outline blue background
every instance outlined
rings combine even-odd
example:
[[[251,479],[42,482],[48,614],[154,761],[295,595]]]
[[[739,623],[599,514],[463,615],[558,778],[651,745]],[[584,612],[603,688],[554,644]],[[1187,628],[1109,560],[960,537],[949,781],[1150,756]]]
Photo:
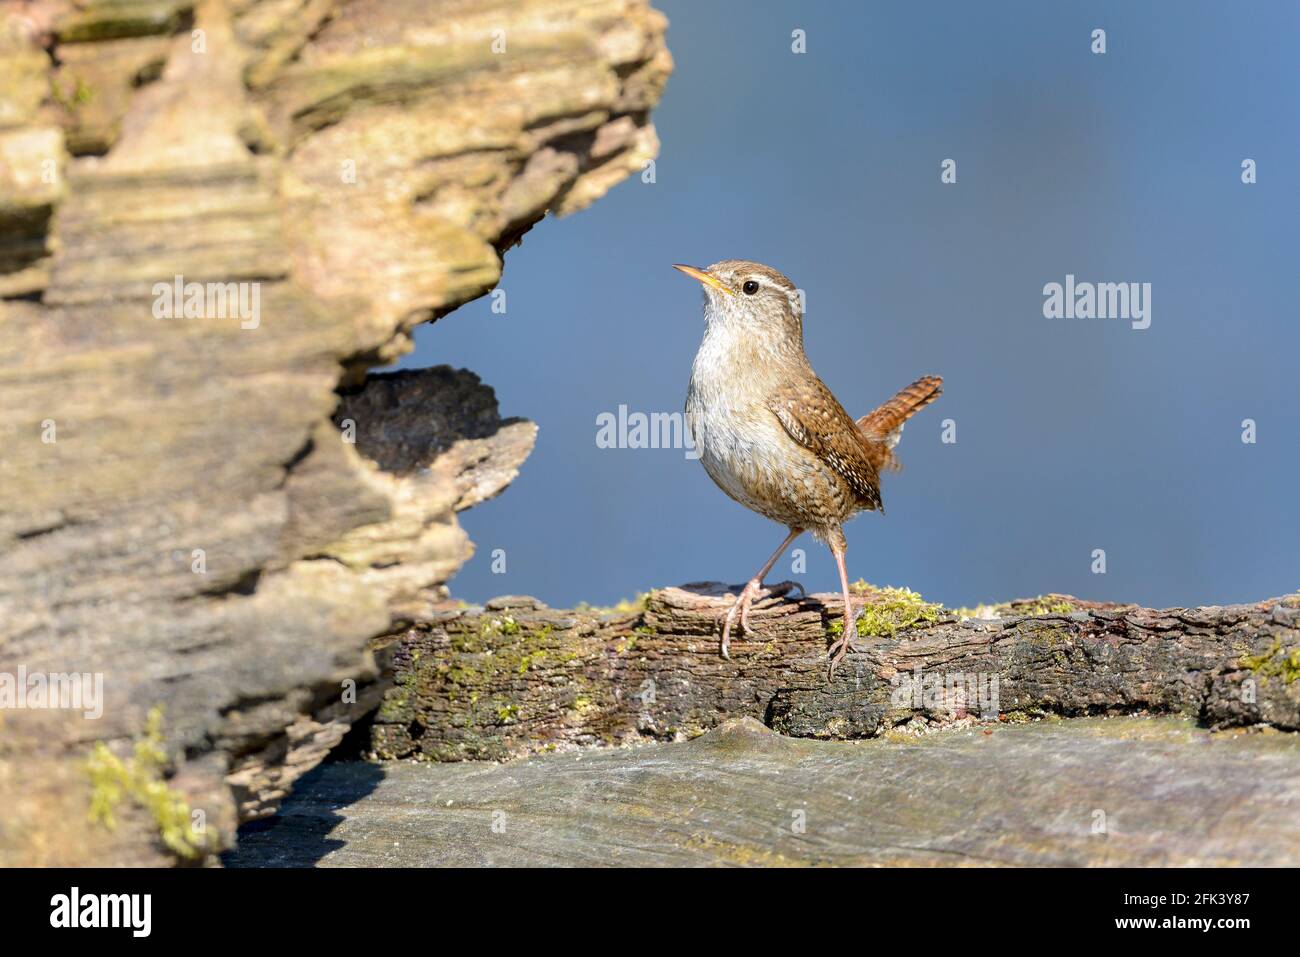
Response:
[[[652,587],[708,579],[743,582],[779,542],[784,530],[732,503],[682,451],[597,449],[596,415],[618,409],[679,412],[702,327],[699,288],[668,265],[751,258],[785,271],[807,294],[806,347],[814,367],[853,415],[862,414],[922,373],[943,374],[946,394],[910,423],[898,451],[907,468],[883,480],[887,516],[865,514],[848,525],[850,577],[911,587],[950,606],[1055,592],[1156,605],[1225,603],[1274,596],[1300,588],[1297,246],[1300,151],[1300,5],[1289,3],[934,3],[660,3],[677,67],[653,119],[663,143],[653,185],[634,177],[579,215],[541,222],[505,260],[506,315],[480,300],[421,330],[402,366],[467,366],[496,388],[503,415],[526,415],[541,426],[536,450],[505,494],[460,516],[480,550],[452,583],[453,594],[473,601],[504,593],[531,593],[553,605],[612,602]],[[1042,287],[1069,274],[1088,281],[1152,282],[1152,327],[1134,332],[1126,321],[1044,319]],[[838,584],[829,552],[804,535],[809,588],[828,591]],[[1258,162],[1258,184],[1241,184],[1241,161]],[[940,184],[943,159],[957,160],[957,184]],[[1108,53],[1089,51],[1094,27],[1106,29]],[[491,551],[506,549],[507,574],[491,574]],[[1106,549],[1107,574],[1092,574],[1092,549]],[[1243,418],[1257,421],[1258,443],[1242,444]],[[807,31],[807,53],[790,52],[794,28]],[[940,442],[943,419],[956,420],[957,443]]]

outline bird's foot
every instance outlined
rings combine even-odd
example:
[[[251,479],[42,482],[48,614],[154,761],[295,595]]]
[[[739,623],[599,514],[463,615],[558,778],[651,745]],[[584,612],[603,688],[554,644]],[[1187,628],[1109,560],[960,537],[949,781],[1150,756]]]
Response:
[[[750,612],[753,602],[760,598],[764,599],[784,596],[797,587],[803,596],[807,594],[800,582],[786,581],[765,587],[758,579],[751,579],[742,589],[736,600],[728,610],[723,626],[720,650],[722,657],[729,659],[730,635],[738,619],[741,631],[746,637],[754,635],[754,631],[750,624]]]
[[[797,588],[800,592],[801,597],[806,597],[806,591],[801,583],[793,581],[784,581],[771,585],[764,586],[760,583],[755,589],[750,599],[740,610],[740,622],[742,633],[748,637],[756,634],[749,621],[753,601],[784,597]]]
[[[856,642],[856,624],[858,619],[865,610],[865,604],[854,613],[850,613],[850,608],[846,605],[844,620],[845,627],[842,633],[831,646],[828,653],[829,657],[828,680],[833,679],[837,668],[847,652],[851,650],[856,653],[861,651]]]
[[[748,635],[749,629],[747,625],[749,606],[761,588],[761,583],[756,579],[751,579],[742,589],[736,600],[728,610],[723,627],[720,648],[721,657],[730,659],[729,648],[731,632],[739,616],[742,631]]]

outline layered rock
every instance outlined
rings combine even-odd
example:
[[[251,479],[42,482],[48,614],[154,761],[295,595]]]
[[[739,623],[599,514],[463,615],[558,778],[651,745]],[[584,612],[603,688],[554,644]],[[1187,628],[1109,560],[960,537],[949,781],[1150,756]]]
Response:
[[[236,821],[263,814],[379,698],[384,674],[366,641],[425,610],[473,550],[454,514],[504,489],[533,444],[532,425],[498,417],[491,389],[449,368],[367,380],[366,370],[409,349],[410,329],[488,291],[500,276],[503,252],[543,215],[578,210],[652,157],[658,145],[648,117],[670,69],[662,17],[638,0],[537,0],[529,3],[279,0],[97,0],[9,7],[0,26],[7,74],[0,82],[0,381],[9,411],[0,425],[0,672],[102,674],[104,714],[95,721],[70,710],[0,710],[0,864],[147,863],[171,858],[130,748],[146,739],[149,713],[162,714],[160,781],[196,815],[186,857],[199,860],[228,843]],[[114,799],[114,829],[88,815],[93,798]],[[96,741],[108,745],[95,781],[85,764]]]

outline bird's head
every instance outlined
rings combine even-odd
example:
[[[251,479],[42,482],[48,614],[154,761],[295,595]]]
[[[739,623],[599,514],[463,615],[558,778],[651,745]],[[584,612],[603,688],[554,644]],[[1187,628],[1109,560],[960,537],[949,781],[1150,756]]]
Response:
[[[787,277],[775,270],[759,263],[741,260],[724,260],[703,268],[677,264],[675,268],[700,282],[704,292],[704,315],[709,325],[731,333],[745,333],[796,342],[802,349],[802,301],[800,291]]]

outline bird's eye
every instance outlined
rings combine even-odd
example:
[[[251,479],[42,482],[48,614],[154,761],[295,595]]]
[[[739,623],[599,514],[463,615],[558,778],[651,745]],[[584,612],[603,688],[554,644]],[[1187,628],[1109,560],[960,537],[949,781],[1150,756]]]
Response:
[[[759,283],[752,279],[745,282],[742,287],[742,291],[747,295],[753,295],[759,290]]]

